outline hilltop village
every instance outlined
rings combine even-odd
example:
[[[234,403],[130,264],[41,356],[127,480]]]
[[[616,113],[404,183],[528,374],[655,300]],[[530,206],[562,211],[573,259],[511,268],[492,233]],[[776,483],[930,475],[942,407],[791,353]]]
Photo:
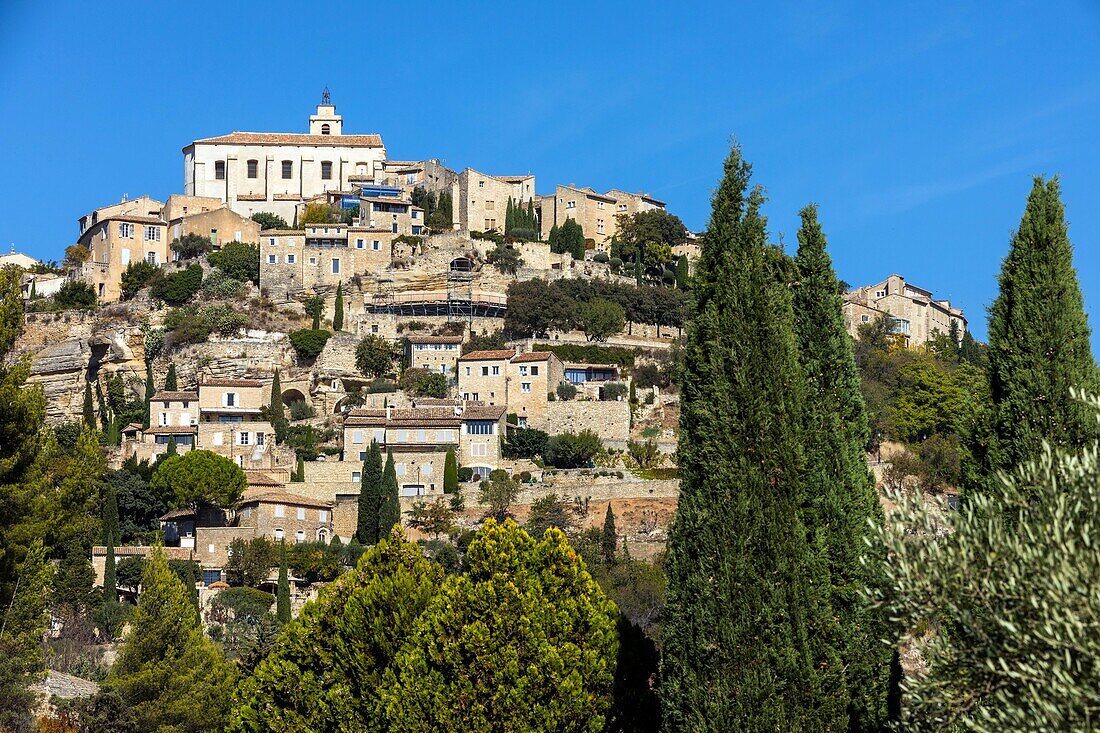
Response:
[[[262,538],[293,543],[349,543],[358,534],[364,466],[373,445],[394,462],[403,522],[414,537],[432,535],[430,517],[445,513],[454,526],[474,527],[489,510],[525,516],[548,495],[572,512],[579,527],[597,527],[613,512],[618,542],[641,558],[661,551],[679,490],[675,461],[680,402],[673,379],[700,239],[650,193],[559,184],[540,196],[534,175],[450,170],[437,159],[391,160],[379,134],[349,134],[326,91],[304,133],[237,132],[193,141],[183,148],[183,191],[160,201],[144,195],[105,205],[79,218],[79,234],[60,262],[44,263],[13,251],[0,264],[20,267],[26,310],[24,331],[10,357],[31,356],[30,383],[44,387],[48,422],[60,427],[86,421],[102,434],[111,467],[152,465],[198,449],[230,459],[244,471],[248,486],[223,506],[208,501],[168,509],[155,523],[171,554],[200,563],[204,588],[224,582],[234,543]],[[963,311],[893,274],[879,283],[848,291],[843,308],[849,332],[882,318],[892,339],[904,346],[923,346],[939,332],[960,340],[967,329]],[[139,537],[116,554],[142,556],[150,547]],[[95,546],[92,559],[101,580],[108,547]]]

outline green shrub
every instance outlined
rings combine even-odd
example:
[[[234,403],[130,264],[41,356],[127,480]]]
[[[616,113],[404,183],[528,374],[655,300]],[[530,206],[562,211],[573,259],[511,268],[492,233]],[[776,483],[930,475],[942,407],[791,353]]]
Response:
[[[315,416],[315,410],[309,403],[304,400],[296,400],[289,405],[289,410],[291,419],[296,421],[308,419]]]
[[[219,269],[215,269],[203,281],[201,290],[205,294],[217,298],[234,298],[240,296],[244,290],[244,284],[238,280],[231,278]]]
[[[599,364],[612,364],[624,367],[633,367],[637,353],[637,349],[591,344],[533,344],[533,351],[548,351],[553,353],[561,360],[567,362],[577,362]]]
[[[600,399],[607,401],[614,401],[626,397],[628,393],[628,387],[624,383],[618,382],[609,382],[601,386],[600,393]]]
[[[208,258],[210,264],[217,267],[230,277],[241,282],[250,282],[259,285],[259,266],[260,254],[258,246],[236,242],[228,242],[220,251],[210,254]]]
[[[571,383],[563,382],[556,387],[556,394],[561,400],[566,401],[574,399],[577,393],[577,387]]]
[[[232,612],[234,619],[243,620],[247,618],[257,619],[269,613],[276,599],[273,595],[255,588],[244,586],[246,587],[231,587],[218,592],[211,600],[211,605],[217,608],[224,609]]]
[[[98,300],[92,286],[82,281],[74,280],[67,280],[53,297],[53,305],[59,310],[82,309],[93,308]]]
[[[393,393],[397,391],[397,385],[393,380],[382,378],[376,378],[366,385],[364,391],[368,394]]]
[[[291,344],[298,354],[299,358],[308,359],[316,358],[321,353],[332,334],[328,330],[318,329],[301,329],[291,333],[289,337]]]
[[[598,252],[592,256],[592,261],[598,263],[609,263],[609,258],[607,254],[603,252]]]
[[[121,287],[123,300],[131,298],[143,288],[150,284],[161,272],[159,268],[143,259],[129,263],[121,278]]]
[[[597,434],[589,429],[576,434],[569,432],[553,436],[548,440],[544,456],[547,463],[559,468],[575,468],[589,466],[592,458],[599,453],[602,447],[602,442]]]
[[[473,472],[471,468],[467,467],[459,467],[458,472],[458,477],[460,482],[469,482],[473,476]]]
[[[199,264],[193,264],[182,270],[167,274],[155,281],[152,287],[153,296],[172,305],[181,305],[187,303],[199,290],[202,284],[203,276],[203,269]]]
[[[509,428],[504,442],[503,449],[504,456],[510,458],[532,458],[542,454],[546,447],[549,436],[546,432],[530,428]]]
[[[286,230],[291,228],[284,218],[275,214],[267,212],[257,212],[251,216],[251,219],[261,225],[261,230],[277,229]]]
[[[170,245],[170,249],[176,254],[180,260],[188,260],[198,258],[210,251],[212,244],[210,238],[192,233],[173,240]]]
[[[209,325],[212,332],[228,337],[236,335],[249,324],[248,316],[228,305],[212,305],[202,308],[201,316]]]

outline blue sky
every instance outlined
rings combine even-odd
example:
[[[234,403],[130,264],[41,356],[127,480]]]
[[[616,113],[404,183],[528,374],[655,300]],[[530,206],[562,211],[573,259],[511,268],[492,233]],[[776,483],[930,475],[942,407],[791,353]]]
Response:
[[[78,216],[127,194],[160,197],[182,190],[182,147],[195,138],[235,131],[302,131],[326,83],[349,132],[380,132],[392,158],[442,157],[453,169],[469,165],[495,174],[536,173],[541,193],[558,182],[651,191],[694,230],[706,227],[710,197],[731,137],[739,139],[770,199],[767,209],[772,235],[793,248],[799,207],[817,201],[839,274],[853,284],[871,283],[895,271],[964,307],[978,336],[985,338],[985,311],[996,294],[996,275],[1034,174],[1061,174],[1077,265],[1095,329],[1100,301],[1100,3],[762,3],[449,3],[337,4],[322,10],[281,3],[83,3],[0,1],[0,244],[54,260],[75,240]]]

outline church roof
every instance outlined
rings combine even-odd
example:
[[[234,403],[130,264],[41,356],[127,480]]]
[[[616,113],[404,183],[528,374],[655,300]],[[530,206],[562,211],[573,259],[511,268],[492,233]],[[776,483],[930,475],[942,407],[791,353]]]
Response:
[[[340,135],[318,135],[291,133],[270,133],[234,132],[229,134],[196,140],[191,145],[201,143],[210,144],[316,146],[335,147],[358,147],[377,148],[384,147],[379,134]]]

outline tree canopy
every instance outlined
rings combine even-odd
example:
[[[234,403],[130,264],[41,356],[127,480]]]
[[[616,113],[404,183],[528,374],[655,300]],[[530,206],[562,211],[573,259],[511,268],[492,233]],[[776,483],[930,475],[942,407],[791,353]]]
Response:
[[[172,505],[178,507],[186,507],[196,510],[205,505],[227,508],[234,506],[244,493],[247,483],[244,473],[236,463],[229,459],[207,450],[191,450],[184,454],[170,457],[160,462],[152,476],[150,486],[162,496],[169,497]]]

